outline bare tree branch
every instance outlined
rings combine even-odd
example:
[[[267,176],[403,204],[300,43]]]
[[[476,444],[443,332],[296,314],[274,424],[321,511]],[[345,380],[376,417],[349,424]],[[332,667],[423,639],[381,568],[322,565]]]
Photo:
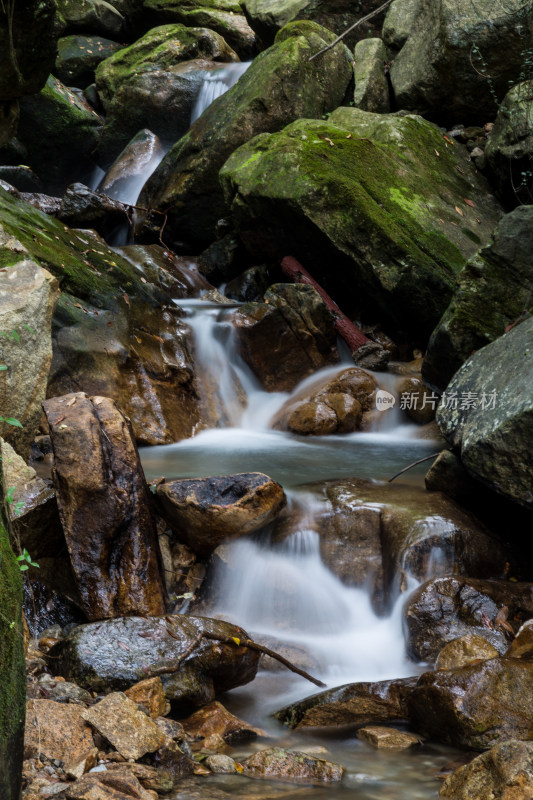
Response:
[[[376,9],[357,21],[339,36],[331,43],[313,55],[308,60],[309,62],[331,49],[356,28],[365,22],[376,16],[387,7],[391,4],[392,0],[385,0],[387,1]]]

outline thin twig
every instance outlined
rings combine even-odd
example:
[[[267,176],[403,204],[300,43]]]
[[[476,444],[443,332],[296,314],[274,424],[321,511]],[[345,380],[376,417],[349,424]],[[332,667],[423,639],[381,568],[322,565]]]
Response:
[[[387,482],[392,482],[396,478],[405,472],[409,470],[415,466],[428,460],[436,458],[442,451],[429,455],[410,464],[391,477]]]
[[[376,9],[357,21],[340,35],[331,43],[313,55],[308,60],[309,62],[331,49],[356,28],[365,22],[371,19],[385,9],[393,0],[386,0],[386,2]]]

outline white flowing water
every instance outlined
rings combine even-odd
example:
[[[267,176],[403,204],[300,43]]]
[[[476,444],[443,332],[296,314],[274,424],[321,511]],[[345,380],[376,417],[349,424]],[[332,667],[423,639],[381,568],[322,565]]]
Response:
[[[251,62],[239,62],[235,63],[229,63],[218,69],[205,72],[205,77],[191,114],[191,125],[196,121],[210,104],[232,87],[248,68]]]
[[[206,612],[243,626],[256,639],[276,647],[296,648],[309,671],[331,687],[354,681],[375,681],[415,675],[420,668],[406,659],[401,623],[402,607],[407,595],[399,596],[390,615],[382,618],[375,613],[366,590],[346,586],[322,563],[316,521],[325,501],[299,485],[313,481],[353,476],[385,480],[406,465],[439,448],[435,443],[417,438],[418,427],[406,420],[398,409],[381,412],[372,431],[325,437],[299,437],[270,429],[269,422],[291,395],[265,392],[235,349],[232,327],[224,321],[224,306],[194,300],[180,301],[194,335],[196,366],[202,392],[216,408],[217,426],[175,444],[141,451],[146,476],[191,477],[261,470],[284,484],[292,514],[299,520],[283,542],[272,541],[268,532],[230,542],[212,580],[212,601]],[[340,787],[289,790],[285,784],[284,800],[309,797],[354,800],[430,800],[439,792],[432,776],[450,755],[444,748],[425,748],[425,755],[378,753],[352,736],[335,741],[326,739],[327,751],[323,757],[343,763],[348,773]],[[251,685],[230,692],[222,701],[235,713],[267,730],[283,747],[309,749],[309,739],[283,728],[268,715],[288,703],[317,692],[310,683],[286,671],[262,672]],[[231,776],[213,778],[217,796],[236,795],[252,797],[250,785]],[[303,381],[293,394],[354,364],[350,358]],[[384,390],[396,395],[398,376],[381,374],[375,376]],[[232,753],[236,758],[273,743],[262,741]],[[190,798],[186,787],[174,800]],[[274,783],[266,796],[275,798],[277,790]],[[415,480],[428,468],[422,465]],[[412,580],[408,592],[416,585]]]

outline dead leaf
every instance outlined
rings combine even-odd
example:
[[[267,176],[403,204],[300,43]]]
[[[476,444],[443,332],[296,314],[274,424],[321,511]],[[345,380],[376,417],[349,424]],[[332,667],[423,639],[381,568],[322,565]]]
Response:
[[[464,202],[469,206],[473,208],[475,207],[475,206],[474,202],[467,198],[464,198]]]
[[[128,296],[127,293],[123,293],[122,297],[128,306],[129,308],[130,304],[130,301]]]
[[[455,209],[458,214],[462,216],[464,216],[464,212],[457,206],[455,206]]]
[[[324,140],[328,142],[331,147],[335,146],[334,145],[334,142],[328,137],[324,137]]]
[[[437,157],[440,157],[440,153],[435,149],[434,151]]]

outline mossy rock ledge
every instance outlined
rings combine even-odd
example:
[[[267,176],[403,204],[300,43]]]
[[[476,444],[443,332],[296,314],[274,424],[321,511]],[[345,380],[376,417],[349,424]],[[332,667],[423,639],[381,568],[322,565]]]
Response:
[[[279,133],[259,135],[233,153],[220,172],[220,180],[240,236],[257,259],[273,260],[292,254],[335,296],[343,297],[343,307],[360,307],[366,317],[380,318],[397,327],[427,337],[443,313],[455,290],[457,276],[467,260],[489,237],[502,213],[488,188],[459,146],[447,142],[441,130],[416,115],[378,115],[351,108],[338,108],[327,121],[299,119]]]

